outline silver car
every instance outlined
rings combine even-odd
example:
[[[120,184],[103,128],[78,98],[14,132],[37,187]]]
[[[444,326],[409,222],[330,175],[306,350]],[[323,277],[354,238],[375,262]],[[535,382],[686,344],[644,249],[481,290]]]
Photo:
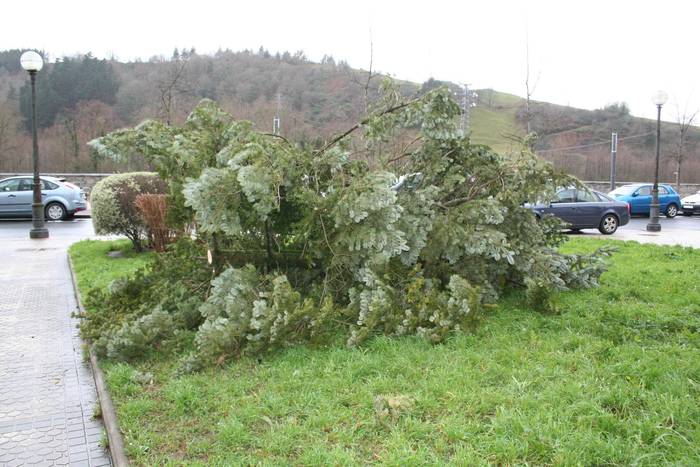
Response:
[[[62,220],[72,217],[76,212],[85,210],[87,206],[85,194],[79,187],[60,178],[45,176],[41,176],[42,191],[42,200],[46,217],[50,220]],[[32,213],[33,189],[33,178],[28,176],[16,176],[0,180],[0,217],[31,217]]]

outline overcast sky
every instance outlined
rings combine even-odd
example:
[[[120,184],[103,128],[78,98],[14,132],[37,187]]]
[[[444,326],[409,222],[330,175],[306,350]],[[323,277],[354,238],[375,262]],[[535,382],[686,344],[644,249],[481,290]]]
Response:
[[[700,106],[700,91],[695,84],[700,76],[700,60],[697,49],[700,3],[691,0],[654,2],[609,0],[511,1],[502,0],[449,2],[440,0],[413,1],[306,1],[302,0],[226,1],[103,0],[23,1],[3,1],[3,18],[0,39],[1,49],[32,47],[41,48],[56,56],[90,52],[99,57],[115,56],[122,60],[172,54],[173,47],[195,47],[199,53],[212,53],[220,48],[257,50],[261,45],[272,52],[304,50],[309,58],[316,61],[326,54],[348,61],[352,67],[368,68],[370,55],[370,37],[373,44],[374,68],[400,78],[421,82],[432,77],[523,95],[526,69],[526,30],[529,34],[531,80],[537,82],[533,99],[591,109],[622,100],[628,104],[635,115],[651,117],[656,114],[650,95],[657,89],[665,89],[670,97],[663,119],[675,120],[677,104],[693,110]]]

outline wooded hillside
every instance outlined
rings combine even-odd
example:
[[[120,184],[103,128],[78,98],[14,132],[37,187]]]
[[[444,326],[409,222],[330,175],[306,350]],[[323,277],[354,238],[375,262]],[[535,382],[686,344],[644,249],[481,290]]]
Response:
[[[301,144],[316,145],[348,128],[359,120],[376,95],[382,76],[350,68],[345,62],[327,56],[319,63],[310,62],[302,52],[272,54],[262,48],[257,51],[220,51],[211,56],[198,54],[193,50],[175,50],[170,58],[156,57],[144,62],[123,62],[96,59],[90,55],[52,59],[40,73],[37,82],[40,149],[42,172],[86,172],[140,169],[138,161],[122,167],[91,154],[85,143],[116,128],[135,125],[144,119],[156,118],[165,122],[180,123],[199,100],[205,97],[213,99],[236,118],[251,120],[258,129],[271,131],[274,117],[279,108],[282,136]],[[652,177],[656,122],[631,116],[625,104],[614,104],[599,110],[590,111],[532,101],[528,115],[523,98],[486,89],[478,91],[476,106],[471,109],[470,129],[474,142],[487,144],[504,153],[516,148],[524,135],[527,121],[539,136],[534,146],[538,154],[584,180],[605,179],[609,176],[610,132],[617,131],[620,139],[618,151],[618,180],[648,180]],[[31,141],[28,129],[29,101],[28,78],[19,65],[20,50],[0,51],[0,172],[27,171],[31,168]],[[682,181],[700,183],[699,131],[693,126],[686,134],[682,150]],[[674,182],[679,145],[679,125],[666,122],[663,126],[662,179]],[[431,80],[422,84],[401,82],[401,92],[409,96],[443,83]],[[663,117],[672,122],[676,117],[675,109],[668,105]],[[452,83],[444,83],[457,93],[460,88]]]

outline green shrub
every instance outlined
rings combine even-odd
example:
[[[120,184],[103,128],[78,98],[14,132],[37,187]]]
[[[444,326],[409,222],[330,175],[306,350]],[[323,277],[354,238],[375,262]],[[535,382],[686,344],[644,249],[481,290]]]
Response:
[[[159,194],[165,192],[166,186],[156,173],[141,172],[112,175],[98,182],[92,190],[90,199],[94,229],[96,233],[102,235],[109,234],[124,235],[131,240],[136,251],[142,251],[142,240],[146,235],[146,225],[135,203],[137,196],[143,194]]]

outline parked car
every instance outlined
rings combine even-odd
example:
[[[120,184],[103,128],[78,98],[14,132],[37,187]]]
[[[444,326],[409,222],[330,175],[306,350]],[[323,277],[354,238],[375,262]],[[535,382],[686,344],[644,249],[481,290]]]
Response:
[[[621,186],[607,194],[615,199],[629,203],[631,208],[631,214],[649,214],[651,205],[653,184],[644,183]],[[660,213],[665,214],[667,218],[672,218],[676,216],[680,210],[681,202],[680,197],[676,191],[668,184],[659,184],[659,197]]]
[[[50,220],[62,220],[72,217],[75,213],[86,209],[86,196],[79,187],[60,178],[45,176],[41,176],[42,192],[42,200],[46,218]],[[0,180],[0,217],[31,217],[32,213],[33,191],[33,178],[26,176],[16,176]]]
[[[700,213],[700,190],[696,193],[685,197],[681,200],[682,211],[683,215],[690,216],[696,213]]]
[[[549,214],[554,215],[565,221],[571,230],[577,230],[589,228],[597,228],[602,234],[607,235],[613,234],[619,226],[626,225],[630,219],[629,207],[628,203],[615,200],[602,193],[593,190],[570,188],[566,188],[557,192],[555,199],[548,203],[539,204],[532,207],[538,217]]]

